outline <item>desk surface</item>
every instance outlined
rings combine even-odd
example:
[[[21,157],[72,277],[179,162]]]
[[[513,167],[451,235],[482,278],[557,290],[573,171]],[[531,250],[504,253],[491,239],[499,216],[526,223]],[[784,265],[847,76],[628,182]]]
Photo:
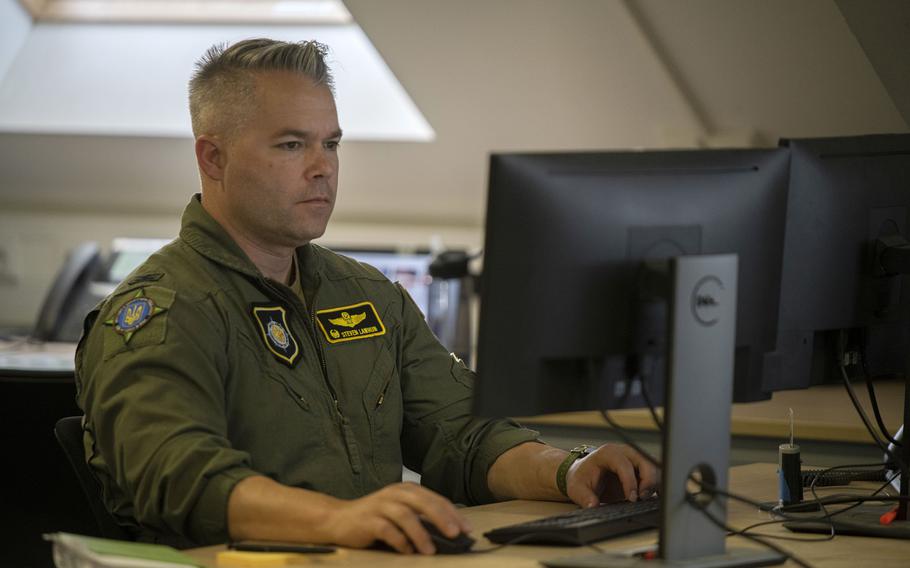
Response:
[[[777,392],[767,401],[733,404],[731,434],[737,436],[752,436],[785,439],[788,435],[788,408],[794,408],[796,439],[864,443],[872,442],[849,398],[843,385],[817,385],[809,389]],[[876,397],[886,425],[894,432],[902,423],[904,385],[901,379],[875,382]],[[589,427],[607,427],[598,411],[564,413],[518,419],[531,427],[536,424]],[[647,410],[620,410],[611,412],[611,416],[622,426],[631,429],[654,430],[653,420]],[[854,385],[857,396],[870,418],[874,420],[865,384],[857,381]]]
[[[30,377],[65,378],[72,379],[75,367],[74,360],[76,343],[33,343],[26,340],[19,341],[0,341],[0,380],[7,378],[26,378]]]
[[[365,566],[406,568],[424,566],[537,567],[540,560],[573,555],[591,555],[593,550],[582,547],[545,547],[521,545],[506,547],[491,553],[433,557],[403,556],[394,553],[345,549],[334,555],[314,555],[298,566]],[[840,567],[873,566],[877,568],[906,568],[910,563],[910,542],[890,539],[839,536],[829,542],[801,542],[775,541],[780,546],[818,567]],[[474,535],[479,540],[474,549],[484,549],[493,545],[479,535],[493,528],[562,512],[572,508],[570,504],[526,501],[512,501],[463,509],[475,528]],[[730,487],[735,492],[742,492],[757,500],[769,500],[775,498],[777,481],[774,464],[754,464],[731,468]],[[747,505],[733,503],[729,510],[729,522],[739,528],[767,519],[767,515]],[[656,531],[649,531],[597,544],[610,551],[656,543]],[[215,555],[223,546],[193,549],[188,553],[211,568],[216,568]],[[786,530],[777,525],[760,528],[762,533],[794,536]],[[727,538],[728,546],[753,547],[758,546],[740,537]],[[844,487],[825,491],[843,492]],[[815,535],[799,535],[805,538],[815,538]]]

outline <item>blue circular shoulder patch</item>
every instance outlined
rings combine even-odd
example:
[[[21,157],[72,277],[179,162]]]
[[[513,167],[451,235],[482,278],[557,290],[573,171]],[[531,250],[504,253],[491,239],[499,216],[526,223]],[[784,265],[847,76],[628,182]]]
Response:
[[[144,297],[139,297],[131,300],[123,305],[118,312],[115,321],[115,330],[120,333],[124,334],[134,332],[146,324],[153,314],[154,308],[154,303],[150,298]]]

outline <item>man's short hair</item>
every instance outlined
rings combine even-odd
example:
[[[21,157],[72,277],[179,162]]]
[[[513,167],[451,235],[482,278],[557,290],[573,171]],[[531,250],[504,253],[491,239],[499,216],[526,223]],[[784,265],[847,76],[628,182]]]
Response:
[[[287,42],[260,38],[241,41],[232,45],[221,44],[211,47],[196,63],[196,69],[189,83],[189,106],[194,136],[217,132],[227,135],[243,123],[245,109],[252,105],[255,94],[255,73],[265,71],[289,71],[301,74],[309,78],[317,85],[324,85],[334,93],[334,81],[325,59],[328,52],[327,46],[315,41]]]

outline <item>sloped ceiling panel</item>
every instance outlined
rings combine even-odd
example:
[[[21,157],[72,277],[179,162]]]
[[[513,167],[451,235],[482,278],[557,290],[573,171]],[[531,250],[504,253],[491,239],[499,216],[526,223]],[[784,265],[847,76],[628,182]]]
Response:
[[[910,77],[907,62],[910,51],[910,3],[906,0],[879,0],[872,2],[865,0],[837,0],[837,4],[846,21],[907,124],[910,125]]]
[[[684,2],[667,2],[663,0],[636,0],[636,5],[663,46],[671,63],[685,79],[702,107],[708,110],[712,126],[719,131],[740,128],[758,128],[771,144],[781,137],[829,136],[904,131],[907,126],[833,0],[722,0],[688,0]]]

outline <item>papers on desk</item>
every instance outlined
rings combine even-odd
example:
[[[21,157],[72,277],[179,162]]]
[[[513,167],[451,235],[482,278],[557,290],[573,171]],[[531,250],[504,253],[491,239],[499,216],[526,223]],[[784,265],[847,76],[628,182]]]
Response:
[[[57,342],[35,342],[22,338],[17,340],[8,341],[0,340],[0,376],[21,373],[28,376],[41,376],[45,374],[52,376],[60,376],[73,375],[75,368],[74,360],[77,343]]]
[[[55,566],[59,568],[183,568],[189,566],[203,566],[192,558],[169,546],[113,540],[82,536],[68,533],[44,534],[44,539],[53,542],[53,551]]]
[[[73,353],[35,352],[0,352],[0,371],[40,371],[71,372],[75,370]]]

